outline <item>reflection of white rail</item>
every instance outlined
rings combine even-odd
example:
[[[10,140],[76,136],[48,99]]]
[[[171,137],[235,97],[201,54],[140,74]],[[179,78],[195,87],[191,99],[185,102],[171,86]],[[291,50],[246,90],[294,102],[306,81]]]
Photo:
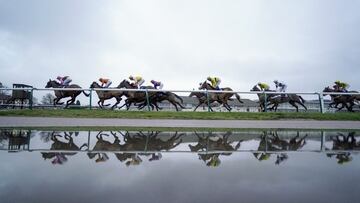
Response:
[[[223,153],[261,153],[279,154],[286,153],[327,153],[335,154],[350,153],[360,153],[360,150],[306,150],[288,151],[284,150],[274,151],[268,151],[248,150],[226,151],[220,151],[222,150],[216,151],[217,150],[207,151],[201,151],[195,152],[182,150],[160,151],[117,151],[111,150],[107,151],[101,150],[100,151],[96,150],[95,151],[89,150],[55,150],[41,149],[19,150],[14,150],[0,149],[0,151],[17,152],[31,152],[52,153],[79,153],[77,152],[84,153],[126,153],[130,154],[141,153],[145,154],[158,153],[185,153],[202,154]]]

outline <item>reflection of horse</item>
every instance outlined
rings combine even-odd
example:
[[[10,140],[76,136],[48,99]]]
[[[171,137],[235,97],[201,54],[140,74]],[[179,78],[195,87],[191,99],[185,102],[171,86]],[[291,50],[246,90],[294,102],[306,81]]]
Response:
[[[91,94],[88,94],[81,90],[68,90],[70,91],[62,90],[54,90],[56,98],[54,100],[54,106],[57,104],[63,105],[63,102],[59,102],[61,98],[71,97],[71,99],[66,102],[66,104],[65,108],[67,108],[69,105],[74,104],[76,97],[82,93],[86,96],[88,97]],[[49,87],[56,88],[77,88],[81,89],[82,88],[78,85],[74,84],[68,85],[70,86],[63,87],[61,84],[54,80],[50,80],[50,78],[45,87],[46,88],[51,88]]]
[[[55,134],[53,132],[51,139],[53,142],[53,144],[51,146],[50,150],[61,150],[78,151],[82,149],[83,147],[87,147],[87,144],[85,143],[80,147],[77,146],[74,142],[72,137],[65,132],[65,137],[64,135],[65,140],[68,140],[68,142],[65,142],[58,140],[58,137],[62,137],[61,135]],[[46,159],[50,159],[54,157],[58,154],[71,156],[76,154],[76,152],[70,152],[66,153],[66,152],[59,153],[55,152],[56,153],[50,152],[41,152],[42,156],[46,161]]]
[[[244,102],[240,100],[240,96],[236,93],[208,93],[208,96],[211,104],[214,101],[216,101],[223,105],[228,111],[231,111],[232,108],[231,108],[227,102],[228,102],[233,95],[235,95],[237,100],[241,103],[243,103]],[[210,84],[205,81],[206,82],[200,83],[199,89],[202,90],[217,90],[210,85]],[[220,89],[223,91],[233,91],[231,88],[227,87],[223,88]]]
[[[119,104],[122,99],[121,98],[123,94],[123,92],[122,91],[110,90],[105,91],[97,90],[96,91],[96,92],[99,98],[98,104],[100,108],[103,108],[104,106],[108,106],[111,104],[104,105],[104,101],[110,99],[114,98],[116,99],[116,103],[110,108],[113,109]],[[103,88],[98,83],[94,81],[91,85],[90,88]]]
[[[123,134],[124,140],[125,143],[121,145],[121,151],[155,151],[159,152],[164,150],[168,151],[178,146],[182,141],[180,138],[184,134],[178,134],[176,131],[175,134],[169,138],[165,140],[161,139],[157,137],[160,132],[151,132],[145,135],[143,132],[139,132],[131,136],[129,132],[125,132],[127,133]],[[161,154],[149,153],[116,153],[116,158],[122,162],[127,160],[126,164],[127,166],[132,165],[136,165],[140,164],[143,160],[139,156],[147,156],[151,155],[149,161],[158,160],[161,158]]]
[[[219,156],[222,155],[230,156],[232,151],[235,151],[239,149],[240,145],[243,140],[240,140],[234,148],[231,144],[234,143],[227,140],[231,134],[231,132],[227,132],[225,135],[221,136],[210,136],[212,135],[205,136],[201,136],[195,132],[195,133],[198,138],[198,143],[195,145],[188,145],[191,151],[194,152],[204,151],[208,152],[209,151],[210,153],[202,154],[203,153],[198,153],[199,157],[199,159],[204,161],[205,162],[207,166],[211,166],[215,167],[219,165],[220,165],[221,162]],[[230,151],[228,152],[216,153],[212,153],[210,152],[212,151]]]
[[[300,136],[298,131],[297,135],[288,141],[279,137],[276,131],[271,134],[272,135],[267,135],[266,131],[260,138],[260,142],[259,144],[258,151],[270,151],[268,152],[275,151],[296,151],[302,148],[306,143],[305,139],[306,139],[307,135],[303,136],[302,138],[298,139]],[[267,152],[265,153],[253,153],[256,159],[260,160],[258,161],[268,160],[273,153],[269,153]],[[284,161],[288,159],[288,157],[286,153],[281,153],[277,155],[275,163],[277,165]]]
[[[116,134],[111,132],[111,133],[115,139],[112,143],[108,141],[104,140],[102,136],[110,136],[107,134],[101,132],[103,131],[101,131],[96,135],[97,141],[95,145],[92,150],[95,151],[117,151],[121,150],[120,140],[119,139],[116,135]],[[93,159],[97,154],[98,158],[95,161],[97,162],[106,161],[108,158],[106,154],[104,153],[87,153],[87,154],[90,159]]]
[[[333,142],[332,150],[344,151],[347,150],[359,150],[360,148],[360,143],[356,140],[355,136],[355,132],[349,132],[347,136],[341,133],[339,133],[335,136],[331,136],[330,138]],[[331,158],[331,157],[335,156],[336,159],[338,164],[343,164],[352,161],[351,153],[349,152],[342,152],[338,153],[326,153],[327,157]],[[326,150],[330,150],[328,149],[326,148]]]

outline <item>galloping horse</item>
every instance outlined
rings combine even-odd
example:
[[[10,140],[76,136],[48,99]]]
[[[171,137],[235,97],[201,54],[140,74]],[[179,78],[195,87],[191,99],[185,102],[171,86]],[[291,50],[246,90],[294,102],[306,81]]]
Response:
[[[264,112],[265,110],[265,95],[262,93],[258,93],[257,95],[259,99],[260,107],[261,111]],[[249,91],[261,91],[261,89],[256,85]],[[267,100],[270,100],[268,99],[275,96],[279,96],[275,94],[270,94],[267,96]],[[276,92],[273,90],[269,90],[267,91]],[[269,105],[268,103],[267,107]]]
[[[104,101],[109,99],[114,98],[116,99],[116,103],[110,108],[113,109],[119,104],[122,99],[120,98],[123,96],[123,92],[121,91],[112,90],[106,91],[96,90],[96,92],[99,98],[98,104],[100,108],[104,108],[102,107],[107,106],[111,105],[109,104],[104,105]],[[90,86],[90,88],[103,88],[98,83],[94,81]]]
[[[149,100],[150,104],[154,104],[156,106],[155,104],[157,103],[161,103],[161,102],[166,100],[170,103],[175,106],[177,112],[179,110],[178,107],[178,106],[183,109],[186,108],[181,104],[183,103],[183,99],[179,96],[176,94],[172,92],[156,92],[158,93],[154,95],[150,97],[149,96]],[[148,102],[144,102],[143,104],[139,106],[139,109],[141,109],[145,107],[147,103]],[[179,101],[176,100],[178,99]]]
[[[61,98],[71,97],[71,99],[66,102],[66,104],[65,108],[74,103],[77,96],[82,93],[86,96],[88,97],[91,94],[88,94],[81,90],[71,90],[67,91],[63,90],[54,90],[56,98],[54,100],[54,106],[57,104],[62,105],[63,103],[64,102],[59,102]],[[56,88],[63,88],[63,86],[61,84],[54,80],[49,79],[49,80],[46,85],[45,88],[51,88],[49,87]],[[81,87],[79,85],[75,84],[72,84],[64,88],[77,88],[81,89]]]
[[[329,94],[331,98],[332,102],[329,104],[328,108],[332,107],[337,108],[340,110],[346,107],[348,111],[352,112],[353,111],[352,108],[355,104],[355,100],[360,101],[360,95],[341,95]],[[324,92],[337,92],[336,90],[329,87],[325,87],[323,91]],[[350,91],[347,93],[359,93],[356,91]],[[340,104],[342,104],[341,108],[337,106]],[[349,107],[348,105],[349,103]]]
[[[127,107],[127,109],[128,111],[132,103],[137,104],[135,103],[140,103],[147,102],[146,99],[146,92],[140,91],[123,91],[123,96],[124,94],[127,98],[125,102],[125,104],[118,108],[121,108],[126,105]],[[136,87],[130,84],[130,82],[125,79],[117,86],[117,88],[136,89],[137,89]],[[148,92],[148,94],[149,98],[156,94],[156,92]],[[154,89],[153,86],[145,86],[144,89]],[[157,109],[159,109],[159,108],[156,104],[156,103],[154,104]],[[154,108],[151,104],[152,108]]]
[[[182,98],[176,94],[171,92],[148,92],[149,102],[149,106],[150,104],[153,110],[155,105],[156,109],[157,110],[162,109],[156,104],[165,100],[169,101],[170,103],[174,105],[177,111],[179,110],[178,107],[185,108],[181,103],[183,103]],[[126,102],[123,106],[126,105],[128,110],[132,102],[133,103],[142,103],[137,107],[140,109],[146,106],[147,102],[146,97],[146,93],[144,92],[128,91],[124,91],[124,95],[128,98]],[[124,80],[119,84],[118,88],[136,89],[136,87],[132,86],[129,81],[125,80]],[[148,89],[154,89],[154,87],[152,86],[146,86],[143,88]],[[177,100],[177,99],[181,101],[177,101]]]
[[[279,104],[284,103],[289,103],[293,106],[295,107],[297,112],[299,111],[298,106],[295,104],[297,103],[301,105],[306,111],[307,109],[308,108],[304,105],[305,101],[301,96],[294,94],[286,94],[286,96],[271,96],[267,97],[267,101],[270,103],[267,105],[273,105],[270,109],[270,110],[274,110],[276,112],[279,105]],[[258,94],[260,105],[260,107],[264,108],[265,106],[265,98],[264,94]],[[256,85],[250,90],[253,91],[261,91]]]
[[[236,93],[208,93],[209,98],[210,102],[211,103],[215,101],[219,102],[221,104],[229,111],[231,111],[232,108],[228,105],[227,101],[234,95],[236,96],[237,100],[241,103],[243,103],[244,102],[240,100],[240,96]],[[206,82],[200,83],[199,89],[202,90],[206,89],[207,90],[217,90],[210,85],[210,84],[205,81]],[[233,91],[231,88],[227,87],[225,88],[221,88],[222,91]]]

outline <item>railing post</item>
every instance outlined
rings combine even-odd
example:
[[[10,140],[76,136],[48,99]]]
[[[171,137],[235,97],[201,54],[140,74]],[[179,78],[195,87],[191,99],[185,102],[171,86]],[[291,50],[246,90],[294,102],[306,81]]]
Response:
[[[208,90],[206,90],[206,95],[208,108],[208,112],[210,112],[210,102]]]
[[[145,93],[146,95],[146,99],[148,111],[150,111],[150,103],[149,98],[148,89],[144,89],[146,90]]]
[[[265,91],[264,92],[264,112],[267,112],[267,95]]]
[[[325,136],[326,136],[324,131],[321,131],[321,142],[320,151],[324,151],[325,149],[325,143],[326,139]]]
[[[29,106],[30,104],[29,109],[32,110],[33,108],[33,92],[34,88],[32,88],[30,92],[30,95]]]
[[[89,108],[91,111],[92,107],[92,88],[90,89],[89,102]]]
[[[323,93],[321,92],[319,93],[318,94],[319,98],[320,110],[321,113],[325,113],[324,102],[323,97]]]

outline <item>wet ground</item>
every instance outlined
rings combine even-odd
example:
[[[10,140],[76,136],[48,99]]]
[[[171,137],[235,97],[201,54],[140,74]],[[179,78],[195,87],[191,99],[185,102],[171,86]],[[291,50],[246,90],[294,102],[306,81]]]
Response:
[[[100,131],[45,131],[20,129],[2,129],[0,135],[0,198],[1,202],[357,202],[360,185],[360,178],[358,174],[360,167],[360,132],[352,131],[265,131],[190,132]]]

